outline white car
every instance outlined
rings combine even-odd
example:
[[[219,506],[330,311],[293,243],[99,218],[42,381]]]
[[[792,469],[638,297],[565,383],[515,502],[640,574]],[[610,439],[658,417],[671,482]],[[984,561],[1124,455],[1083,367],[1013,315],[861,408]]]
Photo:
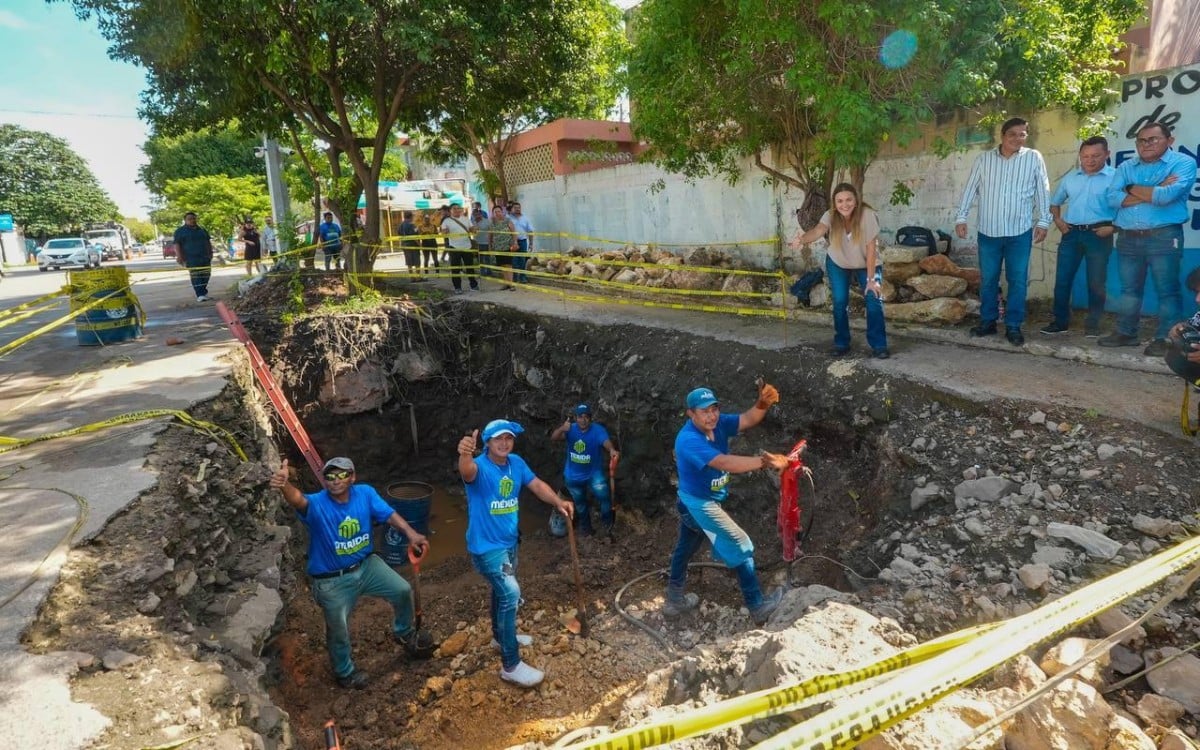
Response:
[[[59,238],[47,241],[38,254],[38,265],[41,272],[66,266],[81,266],[85,268],[100,268],[103,251],[101,246],[92,244],[82,238]]]

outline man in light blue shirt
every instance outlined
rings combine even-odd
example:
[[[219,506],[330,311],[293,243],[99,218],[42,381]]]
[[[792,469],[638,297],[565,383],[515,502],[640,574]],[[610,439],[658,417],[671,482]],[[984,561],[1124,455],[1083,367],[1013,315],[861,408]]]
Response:
[[[523,214],[521,204],[513,201],[510,217],[515,228],[519,254],[513,258],[513,264],[516,280],[521,283],[527,283],[528,280],[524,272],[528,261],[527,255],[533,252],[533,236],[534,228],[530,220]]]
[[[1071,288],[1080,264],[1085,261],[1088,293],[1088,312],[1085,322],[1085,335],[1093,338],[1099,336],[1099,324],[1106,302],[1106,270],[1113,243],[1115,209],[1108,204],[1107,189],[1116,170],[1106,164],[1109,155],[1108,140],[1100,135],[1083,140],[1079,150],[1079,166],[1064,176],[1050,200],[1050,214],[1062,235],[1057,258],[1052,321],[1041,329],[1041,333],[1051,335],[1066,332],[1069,326]]]
[[[967,238],[967,217],[973,203],[978,199],[978,247],[981,282],[980,324],[971,330],[971,336],[981,337],[996,334],[999,314],[999,278],[1003,266],[1008,287],[1008,300],[1005,319],[1006,339],[1015,346],[1023,346],[1024,338],[1021,328],[1025,317],[1026,299],[1032,243],[1044,241],[1051,218],[1049,211],[1049,182],[1043,158],[1039,152],[1023,146],[1028,134],[1028,122],[1015,116],[1001,126],[1001,145],[981,154],[972,166],[956,218],[956,234],[961,239]],[[1034,224],[1034,210],[1038,219]]]
[[[1161,357],[1166,353],[1168,333],[1181,316],[1180,268],[1183,244],[1183,225],[1189,218],[1188,197],[1196,180],[1197,164],[1193,157],[1169,150],[1174,141],[1169,126],[1156,121],[1138,130],[1136,141],[1138,156],[1119,164],[1108,191],[1109,205],[1116,209],[1118,271],[1121,288],[1115,331],[1097,342],[1102,346],[1113,347],[1136,346],[1140,344],[1138,330],[1147,270],[1152,278],[1159,304],[1157,328],[1154,339],[1144,350],[1144,356]]]

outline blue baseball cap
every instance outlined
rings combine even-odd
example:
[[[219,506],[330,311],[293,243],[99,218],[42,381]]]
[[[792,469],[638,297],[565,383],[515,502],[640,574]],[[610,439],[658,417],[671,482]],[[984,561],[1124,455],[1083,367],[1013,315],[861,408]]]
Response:
[[[589,415],[592,413],[589,405],[585,403],[581,403],[574,408],[574,413],[576,416],[588,414]]]
[[[483,430],[482,437],[483,441],[486,442],[499,435],[508,434],[514,436],[521,434],[524,430],[517,422],[500,419],[489,422]]]
[[[706,408],[719,402],[711,388],[703,387],[695,389],[688,394],[686,400],[686,405],[688,409]]]

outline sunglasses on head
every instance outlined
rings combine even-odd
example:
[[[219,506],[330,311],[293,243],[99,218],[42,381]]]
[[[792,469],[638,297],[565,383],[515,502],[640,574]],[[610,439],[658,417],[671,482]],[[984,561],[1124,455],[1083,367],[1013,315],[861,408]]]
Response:
[[[326,471],[323,475],[326,480],[333,481],[348,479],[352,472],[345,470],[336,470],[334,471]]]

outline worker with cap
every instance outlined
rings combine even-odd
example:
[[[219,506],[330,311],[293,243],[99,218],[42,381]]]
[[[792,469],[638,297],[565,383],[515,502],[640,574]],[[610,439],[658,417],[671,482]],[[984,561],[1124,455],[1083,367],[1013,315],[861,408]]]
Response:
[[[428,658],[437,646],[430,632],[415,629],[412,589],[405,579],[372,552],[372,524],[387,524],[406,535],[410,545],[423,550],[428,548],[428,540],[409,525],[370,485],[355,483],[355,466],[348,457],[336,457],[328,460],[322,469],[323,491],[305,495],[290,481],[287,460],[272,477],[270,484],[281,491],[285,500],[309,531],[307,571],[312,579],[312,594],[324,612],[327,648],[337,683],[344,688],[363,689],[370,681],[367,673],[354,667],[347,618],[361,595],[376,596],[390,602],[394,612],[392,636],[412,658]]]
[[[615,518],[609,485],[604,470],[603,450],[608,452],[611,462],[620,455],[614,447],[604,426],[592,422],[592,412],[589,404],[581,403],[573,409],[573,420],[569,418],[550,435],[552,440],[566,440],[566,456],[564,472],[564,484],[574,503],[576,528],[581,534],[591,535],[593,530],[587,496],[589,488],[599,508],[602,535],[610,535]]]
[[[500,651],[502,660],[501,679],[529,689],[537,685],[544,679],[544,673],[521,660],[519,649],[521,645],[531,645],[532,637],[517,634],[516,616],[521,597],[516,577],[518,534],[518,501],[521,488],[526,487],[538,498],[571,520],[573,505],[560,498],[550,486],[535,476],[524,460],[513,452],[515,437],[524,431],[520,424],[499,418],[488,423],[482,432],[483,454],[474,455],[481,436],[478,429],[460,439],[458,446],[458,469],[465,485],[468,509],[467,549],[475,568],[491,585],[490,610],[494,648]]]
[[[700,386],[686,396],[686,412],[689,419],[677,434],[674,448],[678,475],[677,508],[680,518],[678,540],[672,556],[663,615],[674,618],[698,605],[699,596],[685,592],[688,563],[706,539],[712,543],[714,557],[734,571],[747,608],[756,625],[764,625],[783,597],[781,588],[763,596],[754,565],[753,544],[747,534],[724,510],[730,475],[765,469],[781,472],[789,466],[786,456],[764,452],[758,456],[733,455],[728,452],[729,439],[760,424],[771,406],[779,401],[776,387],[762,383],[754,406],[740,414],[722,414],[717,397],[710,388]]]

